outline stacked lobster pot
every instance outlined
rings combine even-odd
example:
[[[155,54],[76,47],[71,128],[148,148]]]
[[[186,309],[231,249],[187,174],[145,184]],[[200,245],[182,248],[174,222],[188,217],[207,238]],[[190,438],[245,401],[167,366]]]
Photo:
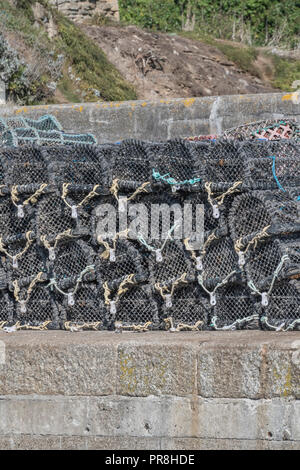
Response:
[[[300,328],[300,142],[288,131],[288,137],[270,141],[247,137],[246,129],[229,130],[227,138],[192,141],[178,139],[154,143],[128,139],[118,144],[95,145],[86,135],[67,137],[54,117],[46,116],[35,121],[23,118],[0,121],[1,136],[9,131],[16,144],[0,146],[0,329],[11,331],[22,329],[43,329],[141,331],[160,329],[174,331],[222,330],[255,328],[286,331]],[[277,135],[283,135],[283,123],[273,123],[277,131]],[[258,134],[266,136],[266,123],[261,123]],[[295,134],[298,127],[290,122],[289,126]],[[57,146],[55,132],[61,140]]]

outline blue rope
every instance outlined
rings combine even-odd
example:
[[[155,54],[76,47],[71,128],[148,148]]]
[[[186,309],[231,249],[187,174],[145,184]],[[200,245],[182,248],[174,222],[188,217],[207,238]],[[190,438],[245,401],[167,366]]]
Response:
[[[159,180],[161,180],[171,185],[177,185],[190,184],[192,185],[202,180],[200,178],[196,178],[182,181],[181,182],[177,182],[174,178],[168,176],[171,175],[168,173],[164,175],[160,175],[159,171],[155,171],[155,169],[153,169],[152,172],[153,177],[158,181]]]
[[[268,158],[272,158],[273,162],[272,166],[272,170],[274,178],[277,184],[279,189],[285,192],[285,190],[280,183],[276,175],[276,165],[275,167],[276,156],[268,156]]]

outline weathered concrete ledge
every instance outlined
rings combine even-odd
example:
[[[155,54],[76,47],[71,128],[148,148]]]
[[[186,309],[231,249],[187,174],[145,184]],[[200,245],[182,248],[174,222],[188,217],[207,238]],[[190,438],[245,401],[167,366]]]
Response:
[[[300,99],[298,104],[293,103],[292,94],[276,93],[269,94],[237,95],[195,98],[163,99],[156,101],[143,101],[57,105],[22,107],[16,107],[0,106],[0,113],[3,117],[22,115],[36,118],[46,114],[52,114],[56,116],[66,131],[82,133],[88,131],[96,135],[99,143],[114,142],[128,138],[134,138],[146,140],[164,140],[176,137],[184,137],[203,134],[219,134],[224,130],[245,123],[262,119],[279,118],[286,116],[300,120]]]
[[[182,332],[178,333],[158,332],[117,334],[112,332],[29,332],[0,333],[0,448],[58,448],[153,449],[300,449],[300,332],[280,333],[258,331],[222,332]]]

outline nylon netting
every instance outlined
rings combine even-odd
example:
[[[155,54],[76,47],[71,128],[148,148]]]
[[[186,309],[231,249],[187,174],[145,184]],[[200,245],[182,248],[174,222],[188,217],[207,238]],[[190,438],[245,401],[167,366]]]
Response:
[[[35,120],[19,116],[0,120],[0,266],[0,327],[12,331],[29,328],[38,329],[60,328],[71,331],[109,329],[120,331],[144,331],[156,329],[175,331],[221,330],[255,328],[286,331],[300,328],[300,147],[298,122],[286,119],[253,123],[229,130],[219,137],[207,136],[188,141],[179,139],[156,143],[128,140],[115,144],[96,145],[92,134],[67,134],[53,116],[45,116]],[[191,232],[186,233],[185,211],[188,204],[192,211]],[[204,216],[202,226],[195,222],[199,206]],[[195,244],[199,230],[203,233],[203,243]],[[12,138],[3,145],[5,136]]]

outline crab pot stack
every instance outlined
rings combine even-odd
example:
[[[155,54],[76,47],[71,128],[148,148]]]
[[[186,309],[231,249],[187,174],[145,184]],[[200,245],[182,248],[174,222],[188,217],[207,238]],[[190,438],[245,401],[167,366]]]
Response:
[[[64,133],[59,124],[53,117],[47,116],[35,121],[27,119],[0,120],[1,145],[0,150],[0,328],[21,329],[98,329],[144,331],[154,329],[175,331],[209,329],[222,330],[255,328],[286,331],[300,328],[300,142],[294,135],[298,129],[296,123],[274,124],[273,128],[259,125],[256,134],[251,126],[228,131],[226,137],[215,139],[182,140],[178,139],[162,142],[127,140],[117,144],[98,145],[90,134],[72,136]],[[192,230],[197,231],[195,216],[200,206],[204,219],[201,229],[202,243],[195,246],[193,238],[182,234],[182,215],[187,204],[192,210]],[[161,217],[162,207],[169,208],[169,221]],[[247,135],[248,131],[266,138],[262,140]]]

